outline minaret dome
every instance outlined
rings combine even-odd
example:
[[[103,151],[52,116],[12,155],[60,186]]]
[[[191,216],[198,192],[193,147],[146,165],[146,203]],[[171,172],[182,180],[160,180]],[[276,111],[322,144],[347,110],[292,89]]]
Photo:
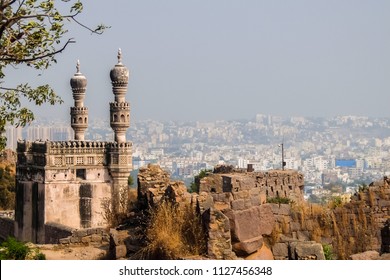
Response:
[[[120,48],[118,51],[118,63],[112,68],[110,72],[110,76],[112,83],[113,87],[117,86],[119,87],[123,86],[127,86],[129,78],[129,70],[122,63],[122,53]]]
[[[73,92],[81,92],[79,91],[85,92],[85,91],[87,84],[87,80],[85,76],[80,72],[80,63],[78,59],[76,67],[77,71],[71,79],[70,82],[71,87]]]

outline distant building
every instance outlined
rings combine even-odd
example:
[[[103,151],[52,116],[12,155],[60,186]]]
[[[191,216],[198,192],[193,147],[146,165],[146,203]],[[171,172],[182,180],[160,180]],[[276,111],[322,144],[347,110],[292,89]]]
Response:
[[[356,160],[354,159],[336,159],[336,167],[340,167],[355,168],[356,166]]]

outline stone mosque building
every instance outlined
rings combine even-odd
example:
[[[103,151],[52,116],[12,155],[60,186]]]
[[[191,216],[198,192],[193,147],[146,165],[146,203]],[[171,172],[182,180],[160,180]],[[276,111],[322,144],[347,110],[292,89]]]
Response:
[[[19,141],[17,147],[17,158],[18,156],[16,188],[15,237],[20,240],[46,244],[49,239],[48,224],[60,225],[77,230],[89,228],[101,228],[107,226],[108,222],[104,216],[102,202],[108,201],[112,211],[117,213],[125,211],[126,206],[123,198],[127,197],[128,177],[132,168],[132,143],[126,140],[126,132],[130,124],[130,104],[125,100],[129,77],[129,71],[122,63],[122,55],[119,49],[118,56],[118,62],[110,72],[114,100],[110,104],[110,125],[114,132],[114,142],[103,142],[86,140],[84,135],[88,125],[88,109],[83,102],[86,93],[87,81],[86,77],[81,74],[79,61],[77,65],[77,71],[71,79],[70,84],[73,92],[74,106],[70,108],[71,126],[74,131],[74,140],[68,141],[37,141],[33,142]]]

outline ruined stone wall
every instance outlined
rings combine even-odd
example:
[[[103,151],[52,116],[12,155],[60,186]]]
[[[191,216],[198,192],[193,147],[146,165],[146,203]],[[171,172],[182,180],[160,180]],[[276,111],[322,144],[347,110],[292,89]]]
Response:
[[[288,247],[294,239],[305,242],[311,241],[315,241],[332,246],[337,258],[347,259],[353,254],[362,252],[372,250],[382,253],[387,253],[389,248],[388,243],[390,239],[386,227],[390,221],[390,190],[388,182],[377,182],[362,190],[353,197],[351,202],[331,209],[324,206],[314,205],[296,205],[292,206],[285,204],[278,205],[273,203],[272,207],[276,222],[270,240],[273,245],[272,247],[273,253],[276,259],[284,259],[291,258],[291,248]]]
[[[10,235],[10,237],[14,237],[14,232],[15,222],[13,219],[6,217],[0,217],[0,240],[4,240],[8,238]]]
[[[108,242],[109,240],[108,230],[104,228],[96,228],[80,229],[76,229],[59,224],[53,223],[47,223],[45,226],[45,243],[50,244],[61,244],[65,245],[70,244],[82,244],[87,245],[91,243],[99,243]]]
[[[265,203],[267,198],[274,198],[283,197],[288,198],[296,202],[303,202],[303,194],[304,180],[303,175],[296,171],[290,170],[274,170],[262,172],[246,172],[242,170],[229,169],[225,168],[217,168],[214,173],[202,179],[200,187],[200,192],[204,191],[210,193],[221,193],[232,192],[243,196],[243,199],[251,199],[251,202],[247,200],[245,201],[248,205],[256,200],[261,204]],[[227,174],[226,171],[232,171]]]
[[[191,202],[192,195],[188,193],[187,188],[183,182],[179,181],[171,181],[169,173],[163,170],[157,165],[149,164],[148,166],[140,167],[137,179],[138,190],[137,188],[138,197],[138,201],[139,207],[144,209],[150,206],[153,206],[160,202],[163,197],[172,201],[179,203],[185,203]]]
[[[168,172],[162,171],[159,166],[150,165],[141,169],[138,178],[138,186],[139,202],[143,203],[145,207],[154,205],[164,198],[169,198],[177,202],[192,202],[196,201],[198,210],[202,217],[208,238],[207,251],[208,257],[212,259],[235,259],[239,257],[250,259],[264,258],[264,249],[269,251],[267,258],[272,259],[272,253],[267,246],[272,246],[269,241],[277,224],[285,218],[287,224],[293,225],[289,205],[282,206],[266,203],[268,197],[291,197],[295,201],[303,200],[302,192],[303,182],[303,176],[297,172],[291,171],[247,172],[224,166],[217,167],[214,173],[207,176],[200,181],[200,193],[190,195],[178,185],[170,181]],[[297,233],[297,228],[286,248],[286,255],[282,259],[323,259],[324,257],[321,244],[314,242],[306,242],[301,238],[301,232]],[[122,245],[118,243],[115,249]],[[293,254],[288,253],[292,250]]]
[[[215,169],[214,173],[202,179],[200,186],[200,195],[206,196],[207,193],[212,199],[212,203],[208,202],[208,206],[201,207],[215,215],[209,219],[209,238],[212,242],[209,241],[209,254],[222,258],[227,254],[216,246],[212,246],[211,243],[220,244],[231,244],[231,250],[239,256],[246,257],[256,253],[263,245],[263,236],[270,235],[274,227],[275,221],[274,213],[270,204],[266,204],[267,198],[276,197],[286,197],[295,201],[299,201],[303,200],[302,190],[303,186],[303,176],[297,172],[291,171],[246,172],[242,170],[237,170],[224,166],[220,166]],[[222,215],[228,218],[229,224],[228,231],[231,234],[226,234],[226,226],[220,221]],[[219,237],[214,243],[215,236]],[[219,233],[216,233],[216,228],[218,228]],[[219,254],[215,254],[217,250]]]

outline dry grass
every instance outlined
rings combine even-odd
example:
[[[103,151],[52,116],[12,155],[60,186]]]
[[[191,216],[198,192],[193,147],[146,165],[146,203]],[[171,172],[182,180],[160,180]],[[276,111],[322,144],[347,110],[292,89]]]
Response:
[[[371,207],[374,207],[376,205],[376,201],[375,194],[372,190],[373,189],[369,188],[368,191],[369,202]]]
[[[113,208],[113,202],[112,198],[103,198],[101,201],[101,206],[103,218],[107,223],[108,227],[112,228],[116,227],[122,223],[126,218],[128,213],[136,209],[138,205],[137,194],[137,189],[133,188],[129,188],[126,197],[125,192],[127,190],[123,190],[119,195],[120,199],[119,203],[121,208],[125,210],[121,213],[116,213]]]
[[[148,224],[146,233],[147,243],[146,247],[136,254],[135,258],[144,259],[162,259],[167,260],[180,259],[187,256],[200,255],[206,252],[206,236],[204,232],[200,217],[196,213],[193,208],[189,205],[179,207],[168,201],[164,201],[158,206],[150,211],[150,219]]]
[[[268,241],[269,239],[269,245],[271,246],[273,246],[279,241],[280,237],[281,233],[282,235],[282,230],[279,224],[280,223],[276,223],[270,235]]]

